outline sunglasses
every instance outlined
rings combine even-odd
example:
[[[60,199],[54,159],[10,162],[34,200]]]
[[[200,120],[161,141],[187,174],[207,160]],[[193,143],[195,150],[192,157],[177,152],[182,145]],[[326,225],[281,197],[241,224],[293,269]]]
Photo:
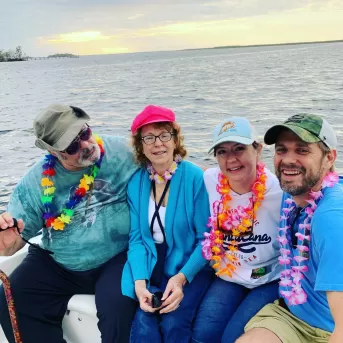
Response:
[[[78,135],[67,148],[63,151],[60,152],[66,153],[70,155],[75,155],[80,149],[80,142],[89,140],[92,135],[92,131],[88,125],[83,129],[82,129]]]

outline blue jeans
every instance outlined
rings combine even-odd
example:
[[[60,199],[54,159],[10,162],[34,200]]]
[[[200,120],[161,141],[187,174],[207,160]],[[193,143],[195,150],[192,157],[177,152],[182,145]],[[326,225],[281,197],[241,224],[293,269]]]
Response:
[[[206,268],[198,273],[190,284],[185,285],[183,290],[184,297],[179,306],[175,311],[166,314],[152,313],[145,312],[138,308],[131,329],[131,343],[188,343],[191,341],[193,321],[200,303],[213,279],[213,274],[212,270]]]
[[[192,343],[234,343],[244,332],[244,328],[248,321],[261,309],[267,304],[275,301],[278,297],[278,280],[253,289],[249,289],[241,285],[217,278],[212,284],[207,293],[198,311],[194,325]]]

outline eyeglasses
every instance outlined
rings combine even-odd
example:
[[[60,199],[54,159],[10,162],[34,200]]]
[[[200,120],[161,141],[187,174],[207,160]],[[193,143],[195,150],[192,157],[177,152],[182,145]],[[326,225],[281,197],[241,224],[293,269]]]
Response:
[[[66,153],[70,155],[75,155],[80,149],[80,140],[85,141],[89,140],[92,134],[92,131],[88,125],[83,129],[82,129],[78,135],[67,148],[63,151],[60,152]]]
[[[166,132],[164,132],[157,136],[153,135],[149,135],[142,137],[143,142],[148,145],[154,144],[155,143],[157,138],[162,142],[166,142],[170,141],[174,133]]]

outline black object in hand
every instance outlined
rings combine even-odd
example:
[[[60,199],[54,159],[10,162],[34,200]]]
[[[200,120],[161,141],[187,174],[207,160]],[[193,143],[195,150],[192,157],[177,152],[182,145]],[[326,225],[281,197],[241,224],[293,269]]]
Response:
[[[162,304],[162,300],[161,300],[163,296],[163,292],[155,292],[152,296],[152,308],[157,308],[161,306]]]
[[[14,218],[12,218],[14,224],[12,225],[14,226],[8,227],[5,229],[1,229],[0,227],[0,232],[3,231],[5,231],[9,229],[16,228],[18,232],[19,235],[20,233],[20,232],[17,226],[18,224],[17,220]]]

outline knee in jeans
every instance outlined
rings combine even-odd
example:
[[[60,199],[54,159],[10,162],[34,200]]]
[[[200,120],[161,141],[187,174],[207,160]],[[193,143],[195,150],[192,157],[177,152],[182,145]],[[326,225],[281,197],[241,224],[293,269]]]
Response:
[[[178,315],[174,312],[172,312],[165,315],[164,314],[160,324],[163,332],[165,334],[168,332],[172,332],[176,330],[184,330],[191,329],[191,321],[184,317],[180,315]]]
[[[152,333],[151,331],[145,330],[138,328],[133,328],[133,327],[131,328],[130,343],[153,342],[152,337],[153,335],[151,334],[157,334],[154,332]]]
[[[201,343],[205,343],[209,342],[214,343],[220,341],[220,339],[222,335],[222,333],[216,331],[212,331],[210,327],[204,325],[202,326],[197,326],[193,328],[193,334],[192,336],[193,342]]]
[[[160,342],[160,334],[158,328],[157,329],[155,325],[151,325],[147,324],[149,323],[141,322],[135,318],[133,322],[131,327],[130,342],[131,343]]]
[[[199,329],[195,330],[193,328],[193,334],[192,336],[193,342],[203,343],[206,342],[215,342],[213,335],[209,331],[204,328],[200,330]]]

